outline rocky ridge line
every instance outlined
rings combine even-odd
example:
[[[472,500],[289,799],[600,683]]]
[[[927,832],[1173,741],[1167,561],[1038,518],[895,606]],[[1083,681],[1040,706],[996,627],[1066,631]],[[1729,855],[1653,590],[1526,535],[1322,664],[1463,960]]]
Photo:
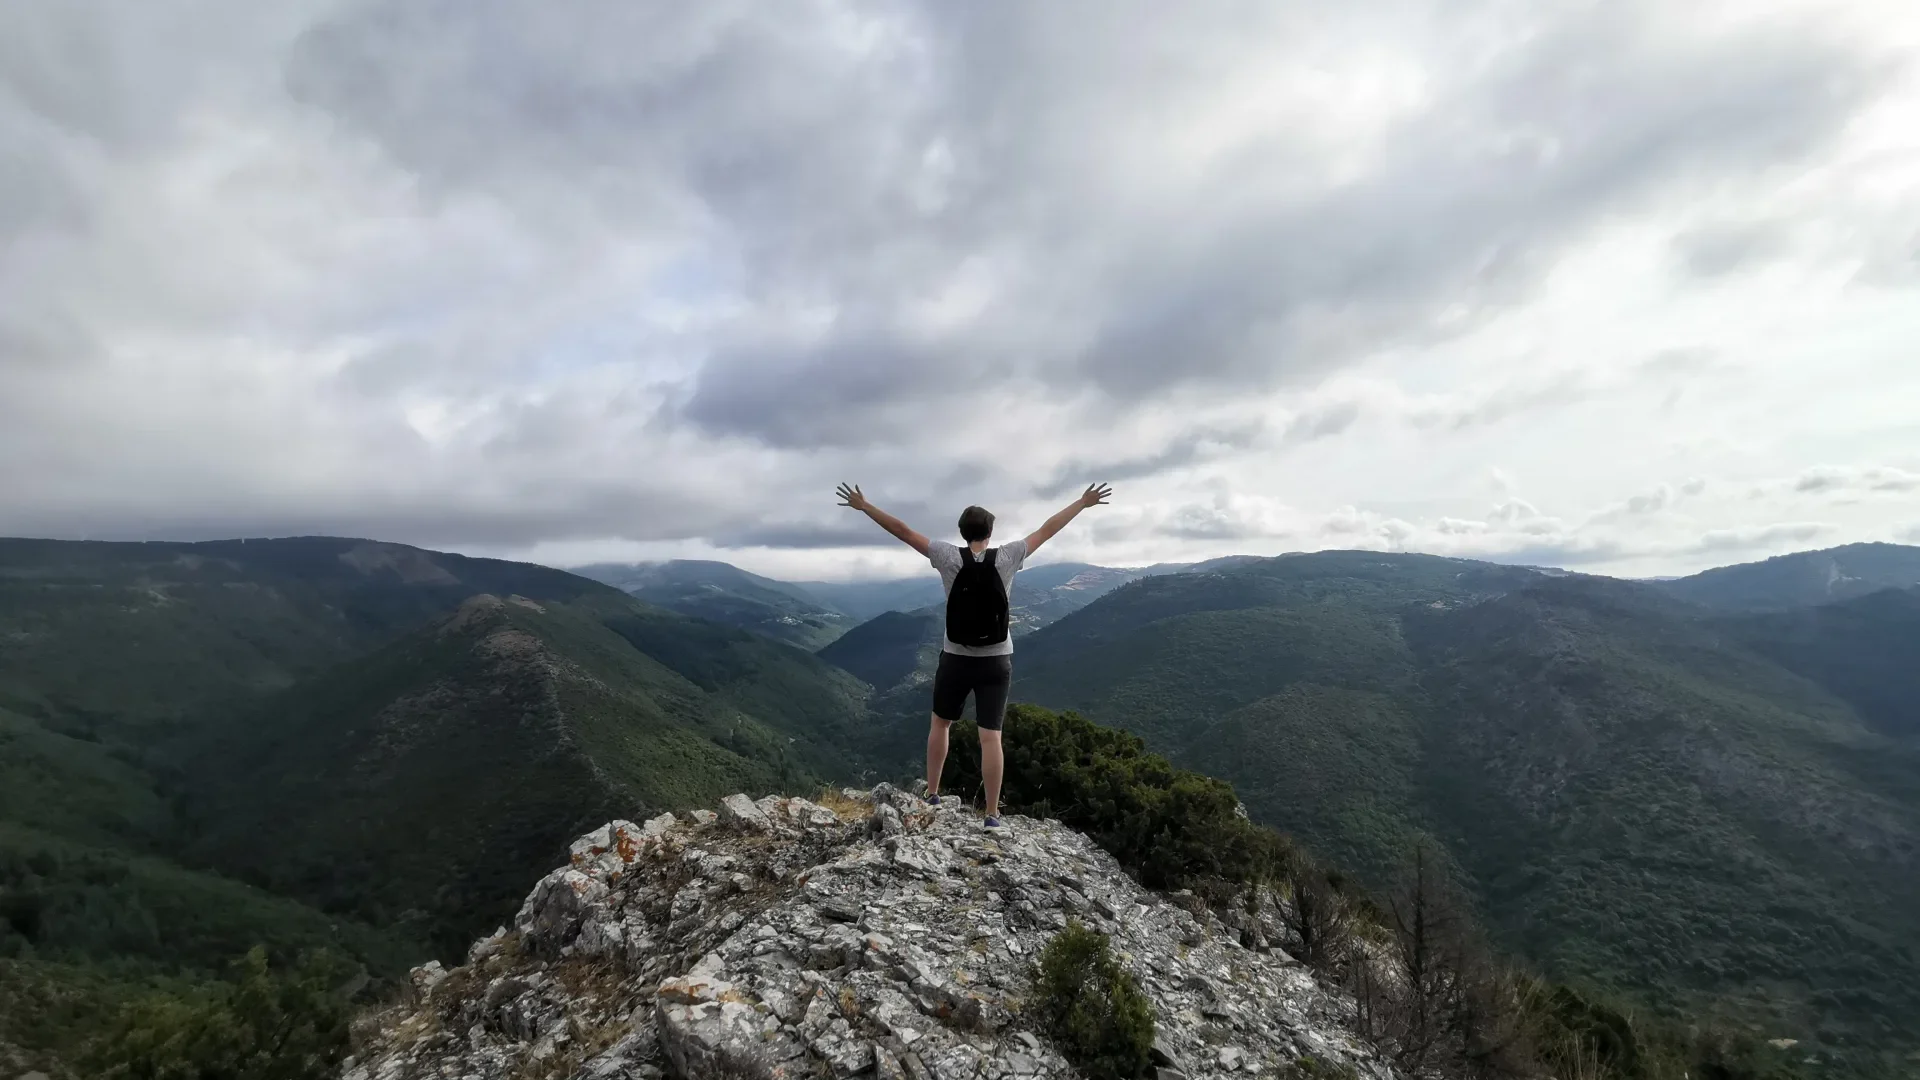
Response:
[[[538,882],[513,924],[474,944],[465,965],[447,973],[436,963],[415,970],[416,1000],[363,1022],[343,1080],[527,1078],[753,1080],[1020,1080],[1079,1076],[1022,1015],[1033,962],[1049,939],[1072,919],[1103,931],[1154,1005],[1158,1080],[1284,1075],[1304,1055],[1374,1080],[1397,1075],[1346,1028],[1353,1005],[1277,947],[1276,912],[1232,910],[1223,919],[1190,897],[1144,891],[1086,837],[1054,822],[1010,816],[1006,831],[983,832],[977,818],[957,806],[934,810],[885,784],[869,792],[845,791],[833,810],[801,798],[731,796],[719,810],[606,825],[573,844],[571,864]]]

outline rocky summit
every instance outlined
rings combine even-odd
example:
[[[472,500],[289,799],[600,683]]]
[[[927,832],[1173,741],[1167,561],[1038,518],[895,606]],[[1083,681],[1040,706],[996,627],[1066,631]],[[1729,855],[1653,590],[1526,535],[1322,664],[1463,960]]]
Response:
[[[582,1078],[976,1080],[1077,1077],[1026,1009],[1035,960],[1052,936],[1074,920],[1110,935],[1113,952],[1153,1003],[1158,1079],[1351,1074],[1385,1080],[1396,1074],[1346,1028],[1354,1005],[1281,949],[1275,911],[1213,912],[1190,895],[1144,891],[1086,837],[1051,821],[1009,817],[1005,829],[988,831],[963,807],[933,807],[883,784],[827,799],[729,797],[718,810],[606,825],[573,844],[571,863],[538,882],[511,926],[473,944],[465,965],[450,972],[433,963],[415,970],[413,999],[363,1020],[344,1080],[436,1078]]]

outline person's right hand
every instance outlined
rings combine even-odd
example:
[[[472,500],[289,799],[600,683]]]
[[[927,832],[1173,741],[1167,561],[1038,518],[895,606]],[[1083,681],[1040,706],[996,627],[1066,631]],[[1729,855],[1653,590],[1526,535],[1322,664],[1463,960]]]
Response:
[[[1090,507],[1105,504],[1113,491],[1109,486],[1103,483],[1091,484],[1080,500],[1082,507]]]
[[[871,504],[867,501],[857,485],[841,483],[835,491],[840,500],[839,505],[847,506],[863,512],[870,508]]]

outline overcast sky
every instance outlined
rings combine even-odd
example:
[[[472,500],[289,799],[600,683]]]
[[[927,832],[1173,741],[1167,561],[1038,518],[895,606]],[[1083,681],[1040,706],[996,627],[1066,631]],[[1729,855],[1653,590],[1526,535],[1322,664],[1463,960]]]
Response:
[[[1857,540],[1920,540],[1920,9],[1910,0],[1559,2],[1540,0],[648,2],[633,0],[340,2],[0,0],[0,534],[119,539],[346,533],[555,563],[699,555],[794,578],[913,573],[915,558],[832,498],[841,479],[937,536],[973,501],[1023,532],[1094,479],[1117,489],[1048,553],[1117,564],[1338,547],[1453,553],[1625,574],[1663,574]]]

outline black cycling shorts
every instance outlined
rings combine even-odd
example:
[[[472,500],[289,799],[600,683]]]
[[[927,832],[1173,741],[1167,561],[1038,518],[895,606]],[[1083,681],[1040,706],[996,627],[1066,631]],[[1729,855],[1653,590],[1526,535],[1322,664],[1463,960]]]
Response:
[[[981,729],[997,731],[1002,727],[1012,674],[1011,655],[985,656],[966,656],[943,651],[939,658],[933,685],[933,713],[944,720],[953,721],[960,719],[968,694],[974,695],[976,720]]]

